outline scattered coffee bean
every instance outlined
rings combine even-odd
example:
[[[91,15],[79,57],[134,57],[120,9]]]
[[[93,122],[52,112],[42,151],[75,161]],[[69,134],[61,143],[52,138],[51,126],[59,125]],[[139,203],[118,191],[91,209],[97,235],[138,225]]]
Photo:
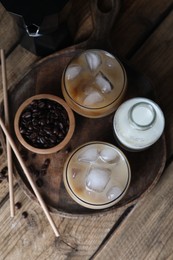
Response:
[[[19,202],[15,203],[15,205],[16,209],[20,209],[22,205],[20,202]]]
[[[1,174],[5,176],[6,175],[8,171],[8,167],[6,166],[1,170]]]
[[[35,170],[35,168],[32,164],[28,166],[30,173],[34,174]]]
[[[47,168],[48,167],[50,163],[50,159],[48,157],[46,160],[45,158],[44,164]]]
[[[40,175],[42,176],[46,175],[47,171],[47,169],[44,169],[44,168],[40,170]]]
[[[33,159],[36,157],[36,153],[32,153],[31,156]]]
[[[40,173],[42,176],[46,175],[48,167],[49,167],[50,163],[51,160],[48,158],[46,159],[45,160],[42,166],[41,167]]]
[[[38,178],[40,174],[40,171],[35,169],[34,174],[35,177]]]
[[[26,150],[21,150],[20,153],[23,160],[26,161],[28,160],[28,154]]]
[[[67,149],[66,147],[65,153],[67,154],[71,152],[71,148],[69,146]]]
[[[0,175],[0,180],[2,181],[6,179],[7,179],[8,182],[8,177],[7,173],[8,171],[8,167],[6,166],[1,170]]]
[[[23,218],[27,218],[28,216],[28,214],[25,210],[23,213],[22,211],[22,216]]]
[[[36,181],[37,186],[40,188],[43,186],[43,180],[40,178],[39,177]]]
[[[66,111],[62,105],[58,104],[54,101],[46,99],[41,99],[39,100],[33,100],[30,105],[27,106],[21,115],[19,122],[20,133],[27,142],[31,145],[37,148],[50,148],[56,145],[62,141],[65,137],[68,131],[69,127],[69,120],[68,115]]]
[[[35,176],[36,177],[38,177],[40,173],[41,172],[37,169],[35,167],[33,164],[30,164],[28,167],[29,170],[31,174]]]

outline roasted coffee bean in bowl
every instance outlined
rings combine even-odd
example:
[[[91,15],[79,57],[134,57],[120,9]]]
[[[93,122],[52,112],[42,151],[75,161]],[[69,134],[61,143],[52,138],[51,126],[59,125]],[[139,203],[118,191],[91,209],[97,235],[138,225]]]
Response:
[[[18,139],[24,147],[31,151],[35,153],[44,154],[48,154],[56,152],[62,149],[70,140],[73,134],[75,126],[75,122],[74,115],[71,109],[64,100],[56,96],[48,94],[39,94],[31,97],[24,101],[18,109],[15,116],[14,123],[14,127],[16,135]]]

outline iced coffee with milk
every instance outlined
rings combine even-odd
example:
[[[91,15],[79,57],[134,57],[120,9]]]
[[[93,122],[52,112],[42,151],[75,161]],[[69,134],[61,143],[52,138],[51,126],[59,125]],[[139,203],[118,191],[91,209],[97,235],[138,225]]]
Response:
[[[100,209],[109,207],[115,204],[122,199],[126,192],[129,186],[131,178],[131,172],[129,164],[127,159],[123,153],[116,147],[111,144],[103,142],[89,142],[81,146],[74,150],[65,163],[63,176],[66,189],[69,194],[76,202],[85,207],[95,209]]]
[[[125,70],[121,62],[117,59],[111,54],[106,51],[102,50],[94,49],[90,49],[83,52],[72,59],[64,71],[62,79],[62,90],[64,97],[66,101],[73,110],[82,115],[88,117],[94,118],[106,116],[116,110],[116,109],[121,102],[124,96],[127,86],[127,78]]]

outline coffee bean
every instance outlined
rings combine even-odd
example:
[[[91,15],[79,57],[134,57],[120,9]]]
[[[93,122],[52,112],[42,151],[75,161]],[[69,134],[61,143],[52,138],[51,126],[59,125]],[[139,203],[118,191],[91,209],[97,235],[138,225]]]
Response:
[[[21,150],[20,153],[23,160],[26,161],[28,160],[28,154],[26,150]]]
[[[45,119],[40,119],[39,124],[42,126],[44,126],[46,122]]]
[[[44,165],[48,167],[50,163],[50,159],[49,158],[45,159],[44,164]]]
[[[41,111],[35,110],[36,111],[32,113],[32,118],[39,118],[40,114],[41,116]]]
[[[44,108],[45,107],[45,103],[41,100],[39,101],[38,102],[38,107],[40,108]]]
[[[42,184],[44,184],[42,179],[40,178],[39,177],[36,181],[37,186],[40,188],[44,185]]]
[[[59,122],[59,128],[62,130],[64,127],[65,126],[61,123],[63,122]]]
[[[44,144],[48,144],[47,143],[44,137],[42,135],[39,139],[39,142],[44,145]]]
[[[37,178],[39,177],[40,173],[40,171],[32,164],[31,163],[28,167],[29,170],[31,174]]]
[[[40,171],[35,169],[34,174],[34,176],[38,178],[40,174]]]
[[[22,216],[23,218],[27,218],[28,216],[28,214],[25,210],[23,213],[22,211]]]
[[[69,129],[69,120],[68,115],[64,108],[59,104],[53,101],[46,99],[42,99],[40,100],[36,100],[32,101],[30,105],[24,110],[21,116],[19,123],[20,132],[25,140],[31,145],[38,148],[50,148],[56,145],[64,139]]]
[[[37,136],[37,134],[38,133],[34,132],[30,135],[31,140],[35,140]]]
[[[25,119],[31,118],[31,112],[30,111],[26,111],[26,112],[22,114],[22,117]]]
[[[6,165],[1,171],[1,173],[4,177],[6,175],[8,171],[8,167]]]
[[[47,169],[41,169],[40,172],[41,177],[42,176],[46,175],[47,171]]]
[[[32,153],[31,156],[33,159],[35,158],[37,154],[36,153]]]
[[[45,160],[42,166],[41,167],[40,173],[42,176],[46,175],[47,171],[48,168],[50,163],[50,159],[48,158],[46,159]]]
[[[16,209],[20,209],[22,206],[23,205],[19,202],[17,202],[16,204],[15,202],[15,207]]]
[[[29,167],[28,167],[30,172],[33,174],[35,170],[35,167],[33,165],[29,165]]]
[[[67,147],[69,148],[66,148],[65,153],[67,154],[71,152],[71,147]]]
[[[59,132],[58,135],[59,139],[63,139],[64,134],[62,133],[64,132]]]

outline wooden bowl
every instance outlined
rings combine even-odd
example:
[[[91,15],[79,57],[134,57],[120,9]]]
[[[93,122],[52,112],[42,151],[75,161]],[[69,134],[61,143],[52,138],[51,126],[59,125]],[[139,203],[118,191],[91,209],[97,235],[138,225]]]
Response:
[[[64,100],[54,95],[46,94],[38,94],[40,95],[35,95],[29,98],[22,103],[18,109],[15,116],[14,123],[14,129],[17,137],[21,144],[26,148],[34,153],[43,154],[49,154],[54,153],[60,150],[65,147],[70,140],[73,134],[75,127],[75,120],[74,115],[72,111]],[[37,146],[31,142],[29,143],[25,136],[21,133],[20,124],[21,117],[24,112],[29,105],[36,100],[47,100],[56,102],[59,105],[66,111],[69,122],[69,126],[67,131],[65,135],[62,139],[62,140],[58,142],[53,146],[48,144],[46,148]],[[55,121],[57,120],[58,122],[58,119],[54,119]],[[45,125],[43,125],[44,129]],[[48,142],[51,143],[51,141]]]
[[[36,172],[41,172],[42,167],[46,159],[51,159],[47,174],[38,176],[43,180],[44,185],[39,189],[42,195],[44,200],[52,212],[65,216],[79,216],[107,214],[108,211],[113,211],[120,207],[127,207],[134,204],[138,200],[148,194],[153,188],[159,180],[165,166],[166,158],[166,146],[164,133],[156,143],[146,150],[134,153],[121,148],[115,139],[113,133],[113,119],[114,113],[105,117],[95,119],[80,116],[74,112],[75,116],[75,132],[66,147],[57,153],[53,153],[48,156],[45,154],[37,154],[34,157],[32,152],[24,147],[17,139],[13,128],[11,128],[11,134],[16,142],[17,147],[25,161],[26,165],[29,169],[34,167]],[[131,170],[131,182],[126,194],[120,201],[113,206],[106,209],[95,210],[84,207],[75,202],[68,194],[64,186],[63,177],[63,170],[64,164],[70,152],[86,142],[95,141],[94,140],[108,142],[120,148],[128,159]],[[80,50],[73,49],[58,52],[39,61],[25,76],[18,84],[18,85],[9,92],[9,103],[10,119],[13,123],[17,111],[21,104],[28,98],[34,95],[45,93],[53,94],[62,97],[61,86],[61,78],[64,68],[69,62]],[[124,63],[125,68],[127,72],[128,84],[126,99],[142,96],[156,101],[152,85],[150,80],[141,74],[132,67]],[[37,201],[21,167],[14,156],[14,165],[16,169],[15,175],[19,184],[30,198],[34,201]],[[32,176],[35,182],[38,178],[33,171]],[[1,139],[4,139],[4,135],[0,135]],[[1,104],[2,112],[3,104]]]

